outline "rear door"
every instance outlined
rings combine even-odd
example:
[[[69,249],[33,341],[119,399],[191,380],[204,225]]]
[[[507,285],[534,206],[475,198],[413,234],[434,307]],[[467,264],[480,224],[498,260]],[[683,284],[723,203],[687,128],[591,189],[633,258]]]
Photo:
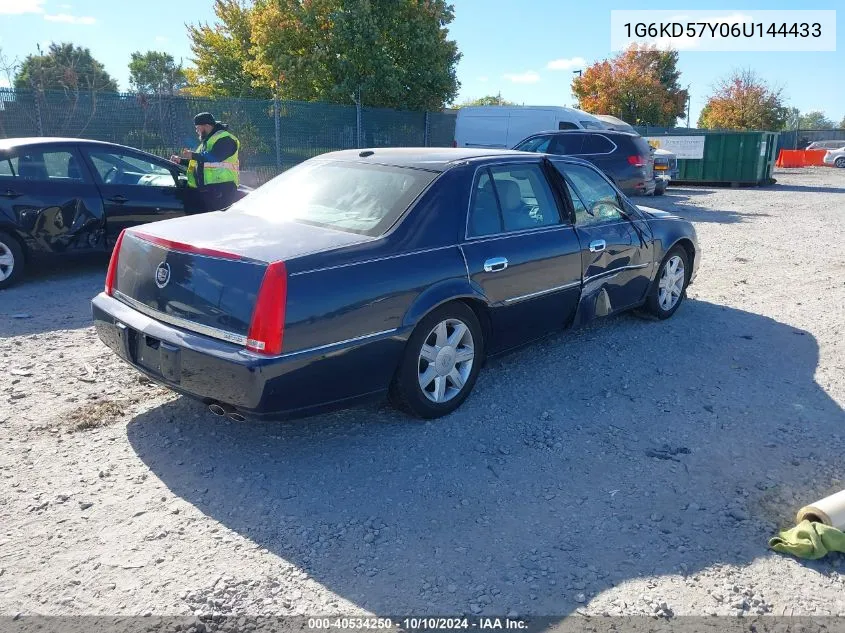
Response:
[[[584,290],[585,295],[606,290],[610,311],[618,311],[638,303],[644,298],[649,286],[652,271],[653,249],[650,231],[647,222],[636,216],[622,211],[626,206],[614,187],[592,167],[553,159],[553,164],[564,176],[575,211],[577,233],[580,240]]]
[[[178,186],[178,167],[161,159],[155,159],[140,153],[93,144],[80,146],[92,170],[102,197],[106,216],[106,230],[110,239],[115,239],[122,230],[131,226],[182,216],[186,213],[185,200],[187,190]]]
[[[83,251],[103,247],[103,212],[101,200],[90,174],[83,164],[79,152],[73,144],[38,144],[14,148],[0,153],[0,215],[23,235],[29,249],[36,252],[54,252]]]
[[[568,211],[550,185],[543,161],[503,163],[482,167],[476,171],[467,222],[466,238],[462,245],[471,281],[483,291],[490,304],[493,332],[493,352],[514,347],[565,326],[575,310],[580,291],[581,273],[580,245]]]

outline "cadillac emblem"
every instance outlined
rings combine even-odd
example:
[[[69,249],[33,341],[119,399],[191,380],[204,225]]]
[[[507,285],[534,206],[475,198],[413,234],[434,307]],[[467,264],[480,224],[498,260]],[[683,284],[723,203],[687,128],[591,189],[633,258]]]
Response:
[[[164,288],[169,282],[171,273],[169,264],[165,262],[161,262],[157,267],[155,273],[155,281],[156,285],[160,288]]]

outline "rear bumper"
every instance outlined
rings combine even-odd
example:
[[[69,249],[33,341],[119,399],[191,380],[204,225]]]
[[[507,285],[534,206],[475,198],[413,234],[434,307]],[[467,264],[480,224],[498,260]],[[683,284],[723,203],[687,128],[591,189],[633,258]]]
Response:
[[[404,347],[404,338],[397,332],[275,357],[265,357],[245,351],[242,347],[162,323],[101,292],[91,301],[95,327],[100,339],[121,358],[151,379],[176,391],[209,404],[217,402],[229,405],[247,417],[292,418],[350,406],[358,402],[383,397]]]

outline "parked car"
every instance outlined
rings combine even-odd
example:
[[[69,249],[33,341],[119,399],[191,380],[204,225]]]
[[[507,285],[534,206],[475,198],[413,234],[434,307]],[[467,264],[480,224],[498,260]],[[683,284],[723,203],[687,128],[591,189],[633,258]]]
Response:
[[[113,252],[103,291],[91,301],[98,336],[120,357],[153,380],[206,403],[214,413],[235,417],[294,417],[388,396],[395,405],[419,417],[434,418],[453,412],[471,392],[484,359],[553,332],[628,309],[641,308],[660,318],[670,318],[681,304],[686,287],[695,277],[700,257],[693,224],[666,212],[634,206],[594,165],[576,158],[510,151],[420,148],[329,152],[293,167],[223,212],[175,219],[124,230]]]
[[[657,185],[654,173],[654,162],[651,146],[639,134],[608,130],[601,131],[568,131],[546,132],[528,137],[515,146],[516,150],[547,153],[580,157],[594,164],[612,180],[627,195],[650,195],[654,193]]]
[[[653,148],[652,153],[656,183],[654,195],[662,195],[670,183],[672,179],[677,179],[679,175],[678,163],[676,155],[672,152],[663,149]]]
[[[834,150],[845,149],[845,140],[829,140],[827,141],[818,141],[810,143],[805,149],[808,150],[819,150],[823,149],[830,150]]]
[[[828,150],[823,159],[824,164],[831,165],[841,168],[845,168],[845,149],[841,149],[837,150]]]
[[[38,137],[0,140],[0,289],[9,286],[22,277],[27,262],[38,257],[109,250],[122,230],[130,226],[176,217],[191,213],[184,168],[152,154],[115,144],[81,139]],[[251,188],[240,186],[241,197]]]
[[[508,149],[527,136],[546,130],[585,129],[606,129],[605,125],[593,115],[576,109],[554,106],[473,106],[459,108],[456,120],[454,147],[470,147]]]

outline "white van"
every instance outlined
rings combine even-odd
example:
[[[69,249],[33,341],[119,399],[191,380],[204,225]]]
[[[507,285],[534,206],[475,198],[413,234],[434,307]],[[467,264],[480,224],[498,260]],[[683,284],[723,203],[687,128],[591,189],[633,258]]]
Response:
[[[589,113],[577,109],[555,106],[471,106],[458,109],[453,147],[472,147],[510,149],[528,136],[544,131],[574,129],[608,129],[601,121]]]

